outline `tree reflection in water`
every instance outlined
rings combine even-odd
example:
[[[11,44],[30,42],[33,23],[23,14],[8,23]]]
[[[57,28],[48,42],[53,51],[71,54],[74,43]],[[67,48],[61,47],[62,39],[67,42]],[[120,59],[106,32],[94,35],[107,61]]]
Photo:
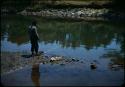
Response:
[[[111,43],[114,38],[115,40],[121,44],[123,44],[123,43],[122,39],[124,38],[122,34],[124,31],[124,23],[105,22],[99,22],[93,21],[95,22],[75,21],[68,21],[50,20],[48,21],[47,19],[34,17],[15,16],[11,16],[9,17],[2,17],[2,37],[7,31],[9,38],[8,36],[8,41],[10,41],[19,45],[26,43],[29,41],[27,31],[28,26],[31,21],[31,20],[35,18],[38,22],[38,32],[41,40],[39,41],[46,43],[44,44],[51,43],[55,43],[55,42],[59,44],[63,47],[70,47],[74,48],[79,47],[82,45],[84,45],[84,46],[87,50],[92,49],[95,47],[105,47]],[[8,30],[7,30],[6,26],[8,25],[10,26]],[[123,49],[123,46],[120,48]],[[3,37],[2,39],[4,39]]]
[[[39,64],[34,64],[32,67],[31,77],[32,81],[36,87],[40,86],[40,75],[39,68]]]

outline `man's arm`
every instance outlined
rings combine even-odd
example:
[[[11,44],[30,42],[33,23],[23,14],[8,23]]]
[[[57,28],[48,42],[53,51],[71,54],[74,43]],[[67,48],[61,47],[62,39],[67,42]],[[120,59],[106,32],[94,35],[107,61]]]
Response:
[[[36,26],[35,29],[35,33],[38,39],[39,39],[39,35],[38,34]]]

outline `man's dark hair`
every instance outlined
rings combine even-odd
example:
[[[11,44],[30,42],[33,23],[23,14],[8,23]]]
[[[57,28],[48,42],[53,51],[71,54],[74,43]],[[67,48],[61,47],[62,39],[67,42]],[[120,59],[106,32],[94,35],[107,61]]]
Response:
[[[32,24],[34,26],[36,26],[37,22],[35,21],[33,21]]]

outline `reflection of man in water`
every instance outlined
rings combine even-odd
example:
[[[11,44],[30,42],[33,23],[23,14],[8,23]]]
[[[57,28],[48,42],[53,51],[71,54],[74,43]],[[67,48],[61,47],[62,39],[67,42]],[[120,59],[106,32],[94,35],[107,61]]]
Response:
[[[29,27],[29,33],[31,44],[31,50],[33,56],[34,54],[34,50],[37,56],[38,54],[38,46],[39,48],[38,43],[39,37],[37,32],[36,21],[33,21],[31,25]]]
[[[40,86],[40,80],[39,82],[40,77],[39,66],[39,64],[36,64],[32,66],[32,71],[31,75],[32,81],[35,85],[36,86]]]

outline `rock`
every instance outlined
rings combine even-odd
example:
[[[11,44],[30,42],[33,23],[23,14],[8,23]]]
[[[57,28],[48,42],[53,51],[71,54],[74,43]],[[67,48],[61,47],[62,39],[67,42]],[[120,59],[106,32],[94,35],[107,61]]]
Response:
[[[43,60],[43,64],[46,64],[45,60],[44,62]]]
[[[63,60],[62,59],[62,57],[51,57],[50,62],[55,61]]]
[[[45,52],[43,51],[39,51],[40,54],[43,54]]]
[[[20,14],[25,15],[27,15],[27,11],[26,10],[22,10],[24,11],[20,12]]]
[[[72,59],[72,61],[75,61],[75,59]]]
[[[77,58],[76,62],[80,61],[78,60]]]
[[[76,62],[80,61],[78,59],[74,59],[73,57],[72,61]]]
[[[66,65],[62,63],[63,64],[59,64],[62,66]]]
[[[91,63],[90,67],[92,68],[90,69],[96,69],[97,68],[96,64]]]
[[[51,57],[51,61],[55,61],[56,59],[53,57]]]

